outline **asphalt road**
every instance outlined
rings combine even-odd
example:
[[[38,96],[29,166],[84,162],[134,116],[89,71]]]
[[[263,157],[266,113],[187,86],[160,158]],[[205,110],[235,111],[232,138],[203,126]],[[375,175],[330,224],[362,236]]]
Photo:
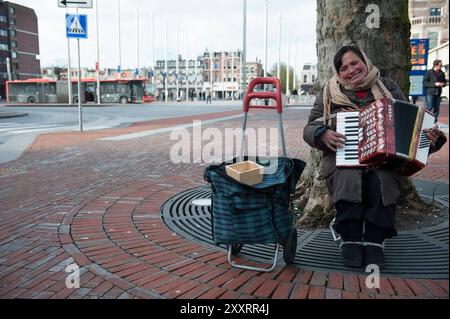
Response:
[[[38,134],[47,132],[68,131],[79,131],[78,107],[64,107],[58,106],[40,105],[38,106],[15,106],[1,107],[3,111],[22,113],[28,113],[29,116],[13,118],[0,118],[0,164],[17,159]],[[83,107],[83,127],[84,131],[98,130],[102,129],[128,126],[134,123],[162,119],[235,110],[242,108],[241,102],[214,102],[210,106],[203,103],[179,104],[169,104],[111,105],[98,107],[92,105]]]

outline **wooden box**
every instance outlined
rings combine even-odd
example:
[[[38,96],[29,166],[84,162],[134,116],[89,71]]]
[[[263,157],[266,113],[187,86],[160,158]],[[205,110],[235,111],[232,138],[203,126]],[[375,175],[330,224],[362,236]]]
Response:
[[[264,171],[264,167],[254,162],[250,161],[246,161],[244,162],[238,163],[226,166],[227,175],[233,178],[241,183],[248,185],[255,185],[261,183],[263,180]]]

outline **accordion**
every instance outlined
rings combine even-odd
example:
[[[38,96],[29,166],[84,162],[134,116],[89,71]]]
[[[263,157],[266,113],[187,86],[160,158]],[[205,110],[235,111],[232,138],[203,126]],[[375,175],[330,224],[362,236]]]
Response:
[[[336,152],[336,167],[376,167],[390,169],[403,176],[411,176],[425,167],[427,164],[430,147],[430,141],[426,135],[426,130],[433,128],[435,121],[434,115],[421,107],[402,101],[383,98],[376,101],[369,106],[356,112],[341,112],[336,114],[336,131],[346,136],[347,140],[345,146]]]

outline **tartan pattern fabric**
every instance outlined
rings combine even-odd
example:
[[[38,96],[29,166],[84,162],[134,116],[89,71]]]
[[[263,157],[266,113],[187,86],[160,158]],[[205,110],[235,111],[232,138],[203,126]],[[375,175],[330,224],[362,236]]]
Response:
[[[252,186],[242,184],[227,176],[225,169],[227,163],[208,167],[205,172],[205,180],[212,184],[212,233],[215,244],[258,244],[281,243],[290,235],[293,228],[293,216],[289,209],[289,195],[294,193],[296,185],[305,165],[302,161],[295,159],[278,158],[278,167],[275,173],[270,175],[265,175],[262,183]],[[234,158],[233,163],[238,160]]]

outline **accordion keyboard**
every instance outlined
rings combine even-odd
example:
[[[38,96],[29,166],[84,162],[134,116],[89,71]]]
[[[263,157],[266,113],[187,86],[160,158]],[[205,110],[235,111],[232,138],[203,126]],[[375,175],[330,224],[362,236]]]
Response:
[[[430,140],[429,139],[426,135],[426,130],[428,130],[434,127],[435,123],[435,119],[433,115],[425,111],[424,115],[419,142],[416,155],[416,160],[417,160],[422,163],[427,164],[429,152],[431,144]]]
[[[336,159],[336,164],[338,167],[353,166],[359,166],[358,150],[359,138],[359,112],[341,112],[337,114],[337,123],[336,132],[346,136],[347,140],[345,146],[337,150]]]

